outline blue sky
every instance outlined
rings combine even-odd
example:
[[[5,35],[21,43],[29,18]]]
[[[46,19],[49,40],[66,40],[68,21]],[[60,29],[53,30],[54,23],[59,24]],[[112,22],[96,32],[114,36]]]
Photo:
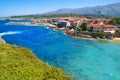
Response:
[[[87,7],[96,6],[110,4],[118,2],[120,2],[119,0],[1,0],[0,3],[0,17],[2,17],[14,15],[18,15],[31,14],[36,14],[48,12],[63,8],[78,8]]]

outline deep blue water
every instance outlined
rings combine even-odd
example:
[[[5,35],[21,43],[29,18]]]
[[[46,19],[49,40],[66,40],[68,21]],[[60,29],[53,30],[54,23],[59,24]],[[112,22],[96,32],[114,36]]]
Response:
[[[71,76],[76,80],[120,80],[120,43],[118,43],[107,41],[109,42],[93,40],[79,39],[73,38],[63,34],[62,32],[55,31],[51,29],[48,29],[44,27],[37,27],[17,25],[6,25],[4,24],[10,21],[0,21],[0,32],[7,43],[14,45],[23,46],[21,47],[26,47],[32,50],[36,56],[42,60],[42,61],[47,62],[51,65],[57,67],[62,68],[67,74]]]

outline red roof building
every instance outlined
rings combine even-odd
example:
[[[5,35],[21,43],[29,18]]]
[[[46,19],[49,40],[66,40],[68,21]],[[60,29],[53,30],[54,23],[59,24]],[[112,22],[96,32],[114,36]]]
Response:
[[[105,24],[101,25],[102,24],[89,24],[88,27],[88,29],[92,31],[105,32],[115,33],[115,32],[117,28],[117,26]]]

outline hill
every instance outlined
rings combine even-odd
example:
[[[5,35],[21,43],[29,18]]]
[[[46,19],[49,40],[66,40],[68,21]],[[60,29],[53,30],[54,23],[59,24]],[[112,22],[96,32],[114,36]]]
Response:
[[[0,80],[71,80],[71,78],[69,77],[60,69],[52,67],[45,63],[44,63],[35,57],[30,50],[23,48],[18,47],[16,46],[12,46],[8,44],[5,44],[0,42]]]
[[[70,9],[65,8],[67,9],[59,9],[59,10],[48,13],[49,14],[67,14],[71,13],[74,14],[72,13],[76,14],[87,15],[100,15],[113,16],[120,16],[120,2],[118,3],[116,3],[102,6],[88,7],[82,8],[72,9],[68,8]]]
[[[69,8],[61,9],[54,11],[42,14],[38,14],[26,15],[13,16],[9,17],[14,19],[15,18],[29,19],[33,19],[34,18],[35,19],[42,18],[57,17],[70,17],[68,16],[73,17],[75,16],[80,17],[84,17],[82,16],[87,17],[120,17],[120,1],[119,3],[109,4],[110,5],[99,6],[89,7],[81,8],[71,9]]]

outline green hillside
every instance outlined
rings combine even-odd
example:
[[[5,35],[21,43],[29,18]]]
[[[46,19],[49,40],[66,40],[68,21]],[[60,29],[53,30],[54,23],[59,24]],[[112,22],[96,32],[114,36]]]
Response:
[[[10,44],[0,44],[0,80],[71,80],[71,78],[69,77],[60,69],[52,67],[45,63],[44,63],[35,57],[30,50],[23,48],[18,47],[9,45]]]

